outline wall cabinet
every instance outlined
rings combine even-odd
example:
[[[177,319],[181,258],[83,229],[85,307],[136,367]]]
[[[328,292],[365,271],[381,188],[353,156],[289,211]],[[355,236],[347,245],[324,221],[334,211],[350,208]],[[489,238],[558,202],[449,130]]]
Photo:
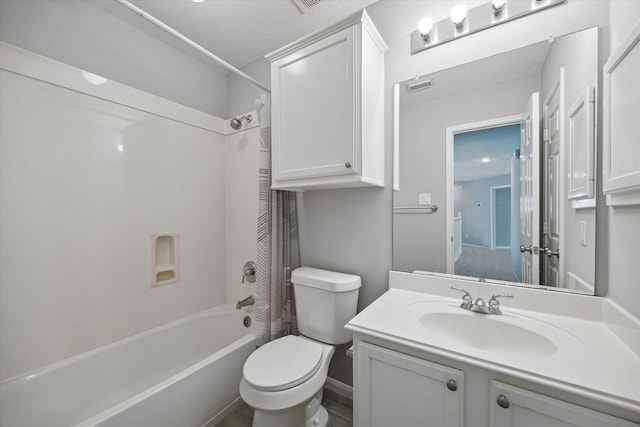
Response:
[[[580,406],[557,397],[563,397],[572,400],[569,394],[550,389],[549,395],[532,391],[536,386],[491,370],[469,365],[426,353],[407,349],[410,354],[397,350],[399,345],[354,334],[354,427],[396,426],[517,427],[567,427],[571,426],[592,427],[636,427],[640,425],[590,408],[589,401]],[[515,382],[518,386],[507,383]]]
[[[271,65],[272,111],[272,188],[299,191],[318,189],[370,186],[384,187],[384,52],[388,49],[365,11],[331,28],[311,35],[268,55]]]

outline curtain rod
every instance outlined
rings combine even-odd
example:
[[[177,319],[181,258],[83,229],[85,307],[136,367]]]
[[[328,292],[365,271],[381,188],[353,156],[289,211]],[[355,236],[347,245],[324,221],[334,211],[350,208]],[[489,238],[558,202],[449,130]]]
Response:
[[[235,74],[247,80],[251,83],[271,94],[269,88],[268,88],[256,80],[220,58],[161,21],[126,0],[116,0],[121,4],[153,24],[172,35],[213,60]]]

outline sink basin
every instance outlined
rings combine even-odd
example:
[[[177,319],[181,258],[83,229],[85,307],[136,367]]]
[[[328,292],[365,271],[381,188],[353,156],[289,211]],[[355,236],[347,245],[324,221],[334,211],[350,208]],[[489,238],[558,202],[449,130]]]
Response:
[[[422,329],[423,334],[430,344],[441,346],[472,349],[518,358],[536,358],[553,356],[562,348],[573,347],[579,342],[574,336],[551,324],[527,316],[508,313],[500,315],[490,315],[471,312],[448,302],[428,302],[430,303],[412,304],[405,309],[405,314],[409,315],[415,325]]]

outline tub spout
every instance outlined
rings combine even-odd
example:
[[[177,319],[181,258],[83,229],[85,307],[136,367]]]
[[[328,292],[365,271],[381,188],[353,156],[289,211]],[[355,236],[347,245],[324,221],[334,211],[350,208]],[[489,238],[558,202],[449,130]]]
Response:
[[[237,302],[236,307],[237,310],[241,309],[241,308],[246,306],[253,305],[255,302],[254,298],[251,295],[246,298]]]

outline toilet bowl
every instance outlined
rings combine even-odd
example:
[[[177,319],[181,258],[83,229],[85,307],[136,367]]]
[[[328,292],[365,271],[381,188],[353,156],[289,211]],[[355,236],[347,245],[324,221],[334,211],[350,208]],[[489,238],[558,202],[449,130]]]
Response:
[[[350,275],[305,267],[301,267],[292,273],[300,336],[289,335],[270,342],[262,346],[249,356],[243,368],[243,377],[240,384],[240,393],[244,401],[254,409],[253,427],[326,427],[328,422],[327,410],[321,405],[323,386],[326,380],[330,360],[335,350],[335,345],[351,341],[351,334],[343,327],[356,313],[358,291],[361,283],[358,276]]]

